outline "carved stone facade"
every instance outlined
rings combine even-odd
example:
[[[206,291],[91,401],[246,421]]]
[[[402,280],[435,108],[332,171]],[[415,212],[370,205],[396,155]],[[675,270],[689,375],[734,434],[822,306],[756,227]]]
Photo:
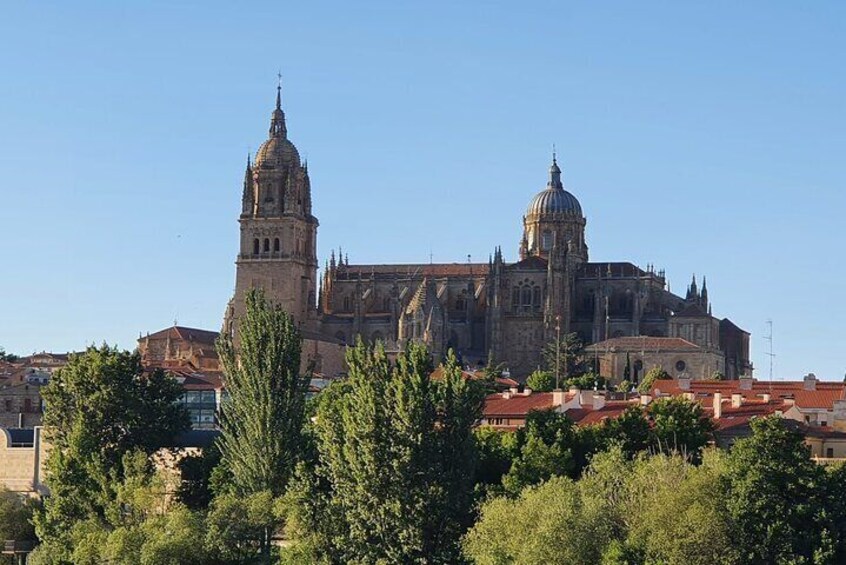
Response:
[[[546,187],[533,197],[523,217],[523,231],[516,263],[506,262],[498,246],[487,263],[352,265],[344,254],[332,252],[320,280],[320,289],[315,301],[317,219],[312,215],[309,175],[288,137],[278,95],[268,140],[261,146],[254,163],[248,163],[242,201],[241,248],[237,263],[236,293],[227,312],[225,327],[232,332],[243,309],[243,293],[259,285],[292,313],[299,324],[318,339],[350,344],[357,338],[384,342],[389,350],[399,350],[408,340],[426,341],[437,358],[453,347],[466,361],[477,362],[490,356],[507,364],[515,376],[525,376],[540,365],[542,348],[560,332],[576,332],[586,345],[623,336],[679,337],[723,358],[727,378],[750,373],[748,334],[727,320],[712,317],[704,280],[701,292],[694,282],[684,298],[670,292],[664,273],[649,266],[645,270],[627,262],[590,262],[585,234],[586,220],[576,196],[565,190],[557,160],[553,157]]]

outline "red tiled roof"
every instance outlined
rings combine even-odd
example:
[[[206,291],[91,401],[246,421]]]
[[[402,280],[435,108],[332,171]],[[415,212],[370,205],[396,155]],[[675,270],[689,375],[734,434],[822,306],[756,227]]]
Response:
[[[774,400],[767,403],[761,401],[746,403],[736,408],[731,407],[730,403],[723,403],[721,410],[721,416],[718,420],[713,418],[713,402],[709,408],[703,410],[712,417],[712,421],[715,425],[717,430],[725,430],[747,425],[754,418],[760,418],[772,415],[779,411],[783,411],[789,407],[779,400]]]
[[[568,410],[565,414],[576,422],[580,426],[600,423],[608,419],[614,419],[620,416],[628,407],[637,405],[637,403],[628,401],[611,401],[606,403],[603,407],[595,410],[591,409],[579,409],[579,413],[571,415],[577,410]],[[577,419],[576,418],[582,412],[586,413]]]
[[[743,390],[739,387],[742,383],[738,380],[722,381],[691,381],[689,391],[680,390],[678,380],[662,380],[655,383],[653,390],[663,395],[677,396],[687,392],[694,393],[698,401],[702,398],[712,398],[714,393],[719,392],[725,397],[729,397],[733,394],[741,394],[745,403],[761,400],[763,394],[770,394],[773,401],[789,398],[795,399],[796,406],[802,409],[819,409],[832,410],[834,401],[841,399],[846,399],[846,384],[834,382],[817,381],[816,390],[812,391],[805,390],[803,381],[752,381],[751,390]]]
[[[185,341],[191,341],[213,345],[219,336],[219,332],[205,330],[180,326],[174,326],[155,332],[140,339],[145,339],[148,337],[154,339],[165,339],[168,337]]]
[[[488,395],[485,400],[483,414],[485,418],[498,417],[525,417],[531,410],[542,410],[552,408],[552,393],[533,393],[529,395],[524,395],[516,394],[507,399],[500,393]]]
[[[608,349],[615,349],[633,351],[684,351],[699,350],[700,347],[682,338],[668,337],[630,336],[632,337],[623,337],[613,338],[590,345],[586,349],[592,351],[596,350],[600,351]]]

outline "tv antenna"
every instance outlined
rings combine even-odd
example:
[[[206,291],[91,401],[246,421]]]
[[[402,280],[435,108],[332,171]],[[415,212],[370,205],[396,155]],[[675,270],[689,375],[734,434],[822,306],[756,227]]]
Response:
[[[773,380],[773,368],[775,355],[773,351],[773,322],[770,318],[766,322],[769,331],[768,335],[764,336],[764,339],[768,341],[769,347],[768,353],[765,354],[769,357],[769,381],[772,382]]]

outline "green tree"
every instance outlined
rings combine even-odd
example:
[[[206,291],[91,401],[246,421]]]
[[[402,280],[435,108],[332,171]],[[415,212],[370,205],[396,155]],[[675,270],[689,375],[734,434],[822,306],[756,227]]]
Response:
[[[519,452],[516,433],[509,431],[501,430],[488,426],[481,426],[474,429],[474,434],[478,460],[475,483],[483,495],[490,489],[496,490],[501,486],[502,478],[510,470],[512,462]]]
[[[607,382],[605,378],[593,372],[588,372],[578,376],[570,377],[564,381],[564,388],[574,387],[583,390],[591,390],[595,388],[597,390],[603,390],[606,388]]]
[[[650,442],[653,449],[665,452],[678,452],[691,458],[692,462],[698,462],[700,458],[702,449],[712,437],[714,428],[712,420],[704,413],[700,404],[681,397],[659,398],[648,405],[647,413],[653,423],[651,430],[651,438]]]
[[[649,423],[641,406],[636,405],[628,407],[619,417],[610,419],[605,422],[602,429],[602,435],[605,445],[617,445],[628,458],[632,458],[638,453],[648,449],[650,442],[651,431]]]
[[[542,351],[542,356],[545,369],[554,375],[557,368],[562,382],[571,376],[578,376],[586,371],[586,362],[583,344],[576,332],[563,334],[559,340],[553,340],[546,344]]]
[[[554,374],[547,371],[536,370],[527,378],[526,385],[536,392],[548,392],[553,390],[556,386]]]
[[[3,347],[0,347],[0,361],[5,361],[11,363],[17,362],[20,358],[18,355],[7,353]]]
[[[38,536],[44,543],[53,544],[56,559],[68,561],[73,548],[66,538],[77,524],[87,520],[104,522],[117,497],[116,487],[125,479],[125,454],[137,451],[147,456],[163,446],[172,445],[173,436],[188,427],[188,415],[177,401],[183,389],[173,378],[158,370],[145,372],[141,366],[139,354],[122,351],[104,345],[99,348],[90,347],[85,353],[71,356],[67,365],[57,372],[42,392],[46,405],[44,420],[46,435],[52,446],[46,465],[46,482],[52,493],[35,517]]]
[[[245,314],[238,324],[239,343],[237,348],[231,336],[224,334],[217,345],[229,398],[222,406],[220,449],[223,463],[231,474],[235,491],[242,496],[269,490],[275,497],[283,493],[301,451],[301,436],[309,375],[300,375],[301,336],[289,314],[279,305],[270,303],[260,289],[253,289],[246,294]]]
[[[466,556],[478,565],[547,564],[598,563],[604,546],[612,534],[607,517],[598,512],[602,507],[587,504],[577,484],[567,477],[555,477],[540,485],[527,488],[515,499],[503,497],[495,498],[482,505],[480,518],[464,539],[463,544]]]
[[[268,531],[272,531],[281,520],[276,510],[277,506],[271,491],[263,491],[244,496],[233,493],[225,493],[214,499],[207,516],[206,523],[205,544],[211,554],[216,556],[228,563],[254,563],[263,558],[264,549],[268,542]]]
[[[32,541],[36,539],[34,528],[31,522],[36,504],[31,500],[22,498],[19,494],[8,491],[5,487],[0,486],[0,541],[7,540]]]
[[[660,380],[670,380],[671,378],[669,374],[660,367],[658,366],[652,368],[646,373],[638,387],[638,392],[641,394],[651,394],[655,381]]]
[[[212,477],[218,467],[220,473],[226,473],[226,469],[220,467],[221,455],[216,443],[203,449],[199,454],[187,454],[179,461],[178,466],[181,479],[177,492],[178,499],[190,509],[199,510],[207,508],[213,499],[213,490]],[[226,483],[231,482],[227,474]]]
[[[201,515],[193,513],[183,505],[171,503],[169,494],[172,490],[173,478],[151,473],[148,456],[142,451],[136,450],[123,456],[124,479],[113,483],[115,497],[102,516],[92,515],[73,523],[62,542],[68,542],[66,548],[54,540],[48,540],[36,549],[29,561],[33,565],[61,564],[70,563],[88,565],[107,563],[119,565],[195,565],[216,563],[215,559],[205,550],[203,521]]]
[[[725,466],[723,454],[712,449],[706,455],[703,465],[693,466],[682,456],[660,454],[650,457],[640,457],[633,462],[627,476],[620,510],[628,530],[625,546],[634,554],[643,556],[641,562],[673,565],[700,565],[741,563],[734,541],[736,535],[725,507],[727,494],[721,480]]]
[[[736,442],[729,456],[725,477],[727,492],[726,503],[729,514],[735,525],[735,542],[740,550],[743,562],[751,564],[798,563],[834,563],[833,553],[836,549],[836,533],[825,505],[826,474],[824,470],[810,459],[809,449],[804,443],[802,434],[789,428],[782,418],[770,417],[751,421],[752,436]]]
[[[725,380],[725,376],[722,372],[718,371],[715,371],[710,374],[709,378],[710,380],[721,381]]]
[[[369,563],[454,562],[458,556],[458,539],[470,522],[476,457],[472,429],[481,412],[482,392],[477,383],[465,380],[453,354],[449,354],[444,365],[444,378],[434,382],[428,379],[433,366],[425,346],[410,343],[392,367],[380,343],[374,349],[360,342],[347,352],[348,379],[324,389],[314,422],[318,459],[311,472],[301,466],[297,486],[289,495],[291,512],[289,526],[300,542],[289,552],[308,553],[314,561]]]
[[[515,433],[516,450],[510,469],[503,477],[502,482],[506,492],[514,496],[518,495],[525,487],[543,482],[555,476],[579,477],[589,458],[598,446],[593,428],[578,428],[563,414],[550,410],[536,410],[528,413],[525,426]]]

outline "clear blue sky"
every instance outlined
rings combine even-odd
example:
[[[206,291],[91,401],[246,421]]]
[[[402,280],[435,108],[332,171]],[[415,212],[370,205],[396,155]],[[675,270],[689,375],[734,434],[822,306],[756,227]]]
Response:
[[[233,287],[241,187],[246,153],[265,139],[278,70],[282,68],[289,134],[310,166],[322,264],[330,248],[343,245],[352,262],[429,261],[485,260],[496,244],[514,260],[526,204],[544,185],[553,142],[559,148],[566,187],[579,198],[588,219],[587,235],[592,259],[651,263],[666,269],[674,291],[682,292],[693,273],[706,276],[716,316],[728,316],[751,333],[758,378],[767,377],[766,319],[774,321],[777,378],[798,378],[809,370],[826,379],[840,379],[846,370],[843,230],[846,139],[846,4],[839,2],[317,2],[81,2],[8,3],[0,21],[0,345],[13,352],[78,349],[102,340],[130,349],[139,332],[154,331],[174,323],[217,330]]]

